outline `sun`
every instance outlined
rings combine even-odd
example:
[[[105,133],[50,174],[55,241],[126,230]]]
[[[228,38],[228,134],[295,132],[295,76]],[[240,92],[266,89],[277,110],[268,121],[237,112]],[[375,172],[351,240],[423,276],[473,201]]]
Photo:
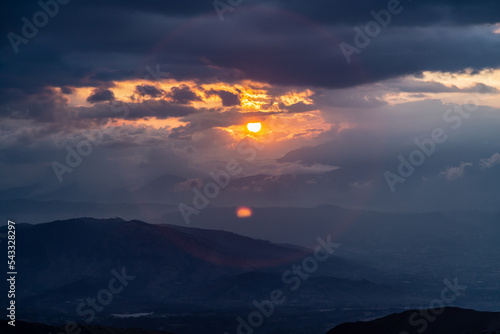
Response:
[[[248,123],[247,125],[247,129],[252,132],[256,132],[255,133],[260,131],[262,126],[260,122],[256,122],[258,123]]]

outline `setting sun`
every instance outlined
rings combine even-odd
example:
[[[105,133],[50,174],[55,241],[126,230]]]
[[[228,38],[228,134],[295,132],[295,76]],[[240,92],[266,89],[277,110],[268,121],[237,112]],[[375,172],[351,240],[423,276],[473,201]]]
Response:
[[[257,132],[261,130],[261,123],[259,122],[255,123],[248,123],[247,126],[248,130],[252,132]]]

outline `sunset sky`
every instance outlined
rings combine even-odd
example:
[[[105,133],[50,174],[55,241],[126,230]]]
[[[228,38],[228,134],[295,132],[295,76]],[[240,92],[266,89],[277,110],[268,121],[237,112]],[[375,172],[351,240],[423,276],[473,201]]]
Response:
[[[182,178],[177,190],[205,184],[211,172],[223,171],[230,160],[238,161],[241,171],[211,204],[215,206],[313,206],[327,204],[388,211],[497,210],[500,199],[500,1],[452,1],[448,0],[362,1],[208,0],[180,1],[61,1],[34,33],[23,25],[44,18],[35,14],[44,9],[35,1],[21,1],[8,3],[0,19],[3,35],[0,53],[0,192],[16,194],[13,188],[32,187],[32,197],[68,188],[91,194],[138,188],[164,175]],[[408,162],[413,151],[433,139],[434,147],[424,158],[408,177],[399,174],[400,155]],[[67,166],[68,149],[86,153],[75,166]],[[260,131],[250,132],[246,123],[261,123]],[[390,185],[387,172],[403,181]],[[348,56],[345,51],[346,44],[357,50]]]

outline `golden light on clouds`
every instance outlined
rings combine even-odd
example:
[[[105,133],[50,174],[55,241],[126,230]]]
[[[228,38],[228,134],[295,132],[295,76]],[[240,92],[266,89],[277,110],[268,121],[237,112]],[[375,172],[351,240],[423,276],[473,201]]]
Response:
[[[409,92],[389,92],[384,95],[384,100],[392,105],[396,104],[433,99],[440,100],[445,103],[450,103],[463,104],[467,97],[475,96],[475,89],[478,84],[488,86],[492,93],[478,95],[480,99],[480,104],[496,108],[500,108],[500,94],[497,92],[500,91],[500,69],[487,69],[477,72],[470,69],[458,73],[442,72],[433,72],[429,71],[423,72],[421,77],[408,77],[403,79],[403,83],[405,80],[410,84],[417,82],[425,84],[440,84],[449,88],[450,91],[433,92],[431,91],[419,93]]]
[[[243,206],[236,208],[236,216],[239,218],[248,218],[252,216],[253,212],[251,208]]]
[[[307,105],[313,104],[313,102],[310,98],[310,96],[314,94],[311,90],[307,89],[306,90],[298,92],[294,91],[293,92],[289,92],[281,96],[280,97],[280,101],[286,105],[287,106],[288,106],[301,102]]]
[[[180,121],[179,118],[172,118],[162,119],[152,118],[149,118],[145,119],[140,119],[132,121],[126,121],[125,124],[131,125],[135,124],[138,125],[142,125],[156,129],[160,129],[164,128],[168,129],[177,127],[181,126],[185,126],[189,123]]]
[[[489,70],[483,70],[479,72],[475,73],[471,70],[467,70],[460,73],[438,72],[433,72],[427,71],[422,73],[422,77],[417,80],[426,81],[433,81],[442,83],[448,86],[454,85],[460,88],[464,88],[469,87],[479,82],[490,86],[499,87],[500,83],[500,70],[491,69]]]
[[[248,123],[247,125],[247,129],[251,132],[257,133],[258,132],[261,130],[262,126],[260,122],[255,122],[257,123]]]
[[[249,137],[258,142],[267,144],[274,146],[287,142],[292,145],[294,141],[314,140],[322,133],[330,130],[332,125],[324,120],[320,111],[312,111],[301,113],[287,113],[273,114],[266,117],[264,121],[258,122],[262,125],[258,132],[252,132],[247,128],[247,123],[217,128],[226,132],[236,141],[242,140],[247,137]],[[254,123],[253,119],[248,119],[246,122]]]
[[[238,115],[250,114],[240,119],[240,123],[230,125],[213,127],[214,130],[223,131],[236,142],[247,137],[262,143],[266,143],[276,147],[279,143],[312,140],[322,133],[329,130],[332,124],[326,123],[319,110],[297,113],[289,112],[288,107],[298,103],[308,105],[313,104],[311,96],[315,93],[309,89],[302,90],[278,88],[262,83],[246,80],[235,83],[227,83],[221,82],[209,84],[201,84],[190,81],[178,81],[171,79],[167,79],[160,81],[130,80],[118,82],[108,88],[115,95],[115,100],[127,103],[141,103],[147,100],[161,100],[175,104],[171,94],[173,88],[186,87],[198,97],[180,105],[184,108],[193,108],[194,111],[198,110],[200,114],[193,113],[187,117],[171,117],[161,118],[145,114],[143,118],[125,119],[117,120],[114,126],[124,125],[160,129],[170,132],[172,129],[188,125],[192,118],[207,120],[215,118],[217,114],[233,116],[237,119]],[[86,100],[95,88],[91,87],[73,88],[73,93],[67,96],[70,100],[69,104],[85,107],[92,107]],[[153,97],[148,95],[142,96],[136,90],[136,86],[153,86],[161,93]],[[238,104],[224,105],[220,92],[232,93],[235,98],[229,101],[240,103]],[[201,135],[202,130],[192,135]]]
[[[131,103],[141,102],[149,99],[171,101],[172,99],[168,95],[174,87],[186,86],[199,98],[190,102],[189,105],[198,109],[204,108],[219,109],[223,111],[228,108],[234,107],[238,107],[240,112],[279,112],[282,105],[289,106],[301,102],[304,104],[312,104],[310,97],[314,92],[308,89],[284,91],[280,94],[274,94],[270,93],[271,85],[246,80],[233,84],[224,83],[222,82],[210,84],[198,84],[192,81],[178,81],[171,79],[165,79],[160,81],[130,80],[114,82],[112,87],[107,88],[114,93],[116,100]],[[73,93],[68,96],[72,105],[85,106],[89,106],[92,104],[85,101],[95,87],[78,87],[73,89]],[[136,87],[141,85],[149,86],[153,86],[160,91],[163,91],[163,95],[154,97],[148,96],[142,96],[136,93]],[[230,106],[228,107],[224,105],[221,97],[213,93],[222,91],[230,93],[238,97],[240,105]]]

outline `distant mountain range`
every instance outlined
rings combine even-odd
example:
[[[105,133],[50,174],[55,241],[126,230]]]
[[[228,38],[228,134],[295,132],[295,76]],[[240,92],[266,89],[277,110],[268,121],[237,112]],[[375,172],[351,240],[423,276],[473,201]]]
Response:
[[[447,261],[464,255],[463,268],[470,268],[468,261],[479,255],[484,257],[478,267],[487,267],[498,256],[494,251],[486,257],[485,252],[496,247],[495,222],[484,221],[477,225],[485,231],[472,229],[468,222],[438,214],[416,215],[392,215],[379,213],[359,212],[332,207],[320,207],[313,209],[255,209],[252,218],[231,220],[234,211],[227,209],[211,209],[205,214],[210,220],[223,224],[232,221],[238,230],[254,222],[255,229],[271,235],[274,229],[287,233],[300,220],[306,221],[310,231],[302,231],[317,243],[306,247],[283,243],[278,244],[225,231],[164,224],[149,224],[138,220],[79,218],[32,225],[16,222],[16,263],[19,273],[16,284],[17,317],[21,320],[57,325],[70,321],[116,327],[136,327],[187,334],[196,334],[208,327],[214,329],[206,333],[221,333],[234,331],[238,325],[236,319],[255,310],[255,303],[269,299],[272,291],[281,290],[286,300],[276,308],[276,315],[265,328],[295,334],[312,327],[315,333],[321,333],[343,322],[369,318],[373,319],[411,307],[425,306],[438,297],[444,286],[443,279],[456,277],[452,270],[445,276],[422,276],[406,274],[400,261],[428,260],[421,267],[443,265],[438,271],[453,268]],[[486,275],[493,283],[458,280],[468,287],[452,306],[467,298],[470,304],[476,300],[494,310],[498,303],[495,275]],[[364,333],[357,328],[375,328],[374,333],[384,333],[385,327],[408,325],[408,312],[365,323],[345,324],[334,329],[332,333]],[[329,234],[344,242],[323,261],[313,264],[307,272],[303,269],[307,258],[314,258],[319,236],[323,243],[331,245]],[[462,311],[448,309],[434,324],[448,326],[455,317],[445,314]],[[489,317],[490,313],[457,314],[458,320],[478,316],[479,322],[471,322],[474,326]],[[394,271],[386,272],[374,267],[390,265],[391,250]],[[324,224],[324,217],[330,215],[336,219],[329,225]],[[6,281],[1,281],[0,290],[7,291]],[[4,238],[6,230],[4,225],[0,230],[0,238]],[[102,301],[95,307],[89,303],[93,300]],[[1,269],[7,272],[6,263],[1,263]],[[356,220],[347,214],[358,213]],[[295,271],[298,265],[302,270],[301,274]],[[470,333],[476,333],[476,327],[471,327]],[[105,292],[118,289],[120,293]],[[490,328],[477,327],[479,331]]]
[[[110,280],[119,276],[133,277],[127,285],[102,312],[95,312],[95,318],[104,319],[111,314],[144,313],[167,308],[180,309],[221,309],[250,308],[254,300],[261,300],[274,290],[279,289],[289,293],[285,307],[330,307],[373,305],[395,306],[404,304],[407,299],[400,290],[388,285],[375,284],[361,278],[377,274],[375,270],[360,265],[331,255],[304,279],[291,271],[293,265],[301,264],[304,258],[313,256],[313,250],[244,237],[230,232],[198,229],[167,225],[153,225],[134,220],[81,218],[35,225],[17,224],[17,235],[16,264],[22,274],[18,275],[16,299],[19,305],[18,311],[27,320],[44,322],[48,319],[74,318],[77,313],[80,320],[90,318],[88,311],[77,312],[79,305],[89,297],[94,297],[109,285]],[[301,289],[289,289],[298,279]],[[288,283],[283,278],[283,274],[289,270]],[[6,289],[6,283],[1,282],[0,287]],[[5,227],[1,227],[0,233],[5,233]]]
[[[102,189],[97,189],[77,180],[69,180],[64,183],[57,183],[56,178],[48,177],[45,182],[18,187],[9,188],[0,190],[0,200],[24,199],[29,200],[78,202],[97,202],[107,204],[113,204],[125,202],[132,203],[165,204],[177,204],[181,202],[189,202],[194,195],[191,187],[213,181],[211,177],[207,175],[204,179],[188,179],[174,175],[164,174],[151,179],[142,180],[142,184],[127,187],[121,185],[115,188],[109,187]],[[322,188],[316,190],[324,192],[329,189],[324,189],[324,176],[311,174],[285,175],[277,176],[261,174],[242,177],[233,181],[212,201],[219,204],[232,205],[237,205],[241,198],[254,198],[253,202],[246,205],[256,205],[266,203],[276,205],[282,205],[292,198],[290,189],[303,189],[304,185],[310,189]],[[317,201],[307,198],[301,198],[298,204],[314,203]]]
[[[344,259],[344,264],[351,264],[364,269],[356,271],[352,269],[335,272],[335,278],[364,279],[376,283],[413,291],[431,297],[442,289],[442,279],[458,277],[461,282],[469,286],[467,293],[458,300],[456,306],[489,309],[494,310],[500,297],[500,291],[497,287],[500,277],[500,255],[497,244],[500,239],[500,213],[465,212],[389,213],[346,209],[333,206],[320,206],[312,208],[253,208],[253,216],[243,219],[235,217],[235,208],[206,208],[198,215],[193,215],[190,224],[186,225],[176,205],[126,203],[116,204],[52,201],[45,202],[21,199],[17,200],[0,201],[0,222],[12,219],[19,223],[38,223],[77,216],[91,216],[99,218],[109,218],[119,216],[127,220],[137,219],[156,224],[167,224],[180,232],[196,236],[194,228],[229,231],[255,239],[267,240],[280,244],[293,244],[308,248],[315,248],[316,237],[332,235],[333,240],[342,245],[335,254]],[[330,266],[321,266],[318,270],[318,275],[329,276]],[[168,177],[163,182],[170,184],[177,182]]]

